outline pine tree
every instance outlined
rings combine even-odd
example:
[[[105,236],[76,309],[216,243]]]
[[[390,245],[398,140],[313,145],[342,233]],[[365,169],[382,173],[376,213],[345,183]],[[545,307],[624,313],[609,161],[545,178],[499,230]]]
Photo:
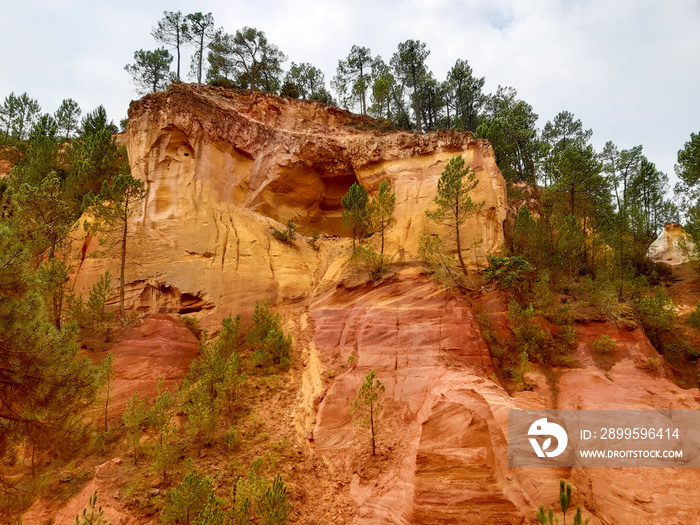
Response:
[[[212,492],[207,502],[192,522],[192,525],[230,525],[235,523],[232,517],[232,511],[223,509],[226,503],[224,499],[218,497]],[[249,525],[248,521],[245,525]]]
[[[467,276],[467,270],[462,253],[460,227],[469,215],[476,213],[482,208],[483,202],[478,204],[474,203],[469,194],[478,184],[475,171],[470,170],[469,166],[465,166],[464,160],[461,155],[451,159],[443,171],[438,182],[437,194],[434,200],[439,209],[431,211],[426,209],[426,215],[433,220],[449,227],[455,232],[456,240],[456,250],[462,272]]]
[[[126,320],[124,300],[126,255],[130,219],[138,210],[147,193],[144,183],[127,172],[129,164],[123,164],[124,171],[115,177],[112,181],[103,183],[102,187],[98,195],[89,194],[85,199],[85,205],[92,213],[97,222],[89,228],[111,236],[116,236],[121,249],[120,268],[120,280],[119,299],[120,319],[123,324]]]
[[[192,387],[188,393],[188,400],[182,409],[187,416],[187,420],[185,426],[190,438],[197,443],[206,445],[212,443],[212,434],[215,432],[218,415],[218,406],[215,404],[214,399],[205,385],[200,382],[196,386]]]
[[[195,46],[195,52],[192,58],[193,62],[193,69],[196,73],[197,83],[197,91],[200,91],[202,75],[202,67],[205,50],[214,37],[214,21],[212,13],[203,14],[202,12],[197,12],[189,14],[185,17],[185,23],[188,28],[186,35],[189,42]]]
[[[366,376],[364,381],[358,391],[356,398],[351,404],[353,416],[357,416],[356,423],[368,427],[370,432],[372,447],[372,456],[376,455],[376,446],[377,424],[379,418],[383,410],[383,406],[381,399],[385,391],[385,387],[380,380],[376,378],[376,373],[373,369]]]
[[[76,516],[75,525],[110,525],[110,522],[104,516],[104,512],[101,506],[96,508],[97,502],[97,490],[89,497],[89,507],[83,509],[82,513]]]
[[[542,525],[559,525],[559,519],[554,517],[553,509],[551,508],[545,509],[544,505],[541,505],[536,513],[536,520]]]
[[[287,500],[287,491],[279,473],[273,481],[272,485],[267,489],[257,506],[257,511],[263,525],[287,525],[289,512],[291,507]]]
[[[41,108],[38,102],[34,99],[30,98],[26,92],[17,97],[13,92],[4,99],[2,106],[0,104],[0,137],[7,139],[11,139],[16,142],[27,140],[30,131],[41,114]]]
[[[590,519],[586,517],[585,521],[583,520],[581,512],[581,506],[577,504],[576,512],[573,519],[573,525],[588,525]]]
[[[367,114],[366,93],[371,84],[371,68],[373,59],[369,48],[353,45],[349,54],[346,60],[339,60],[336,75],[332,80],[331,84],[338,94],[340,102],[344,107],[349,108],[354,101],[359,102],[360,114]]]
[[[163,512],[162,519],[167,523],[180,523],[184,521],[185,525],[190,525],[205,507],[210,500],[213,493],[213,484],[211,479],[196,472],[191,471],[191,459],[190,462],[190,471],[185,476],[182,482],[168,493],[166,502]]]
[[[167,475],[168,467],[175,462],[177,454],[175,447],[175,441],[177,437],[177,426],[171,422],[171,409],[173,405],[173,400],[168,390],[162,391],[162,377],[158,384],[158,396],[152,406],[147,410],[146,417],[149,427],[155,431],[155,438],[153,446],[153,456],[152,465],[155,471],[162,474],[162,480],[163,484],[167,484]]]
[[[399,44],[397,52],[392,57],[390,63],[394,70],[395,75],[405,86],[411,90],[411,99],[416,120],[416,129],[419,133],[423,133],[423,127],[422,118],[423,114],[422,101],[422,92],[426,81],[430,76],[425,62],[430,53],[426,48],[426,44],[417,40],[410,39]]]
[[[140,49],[134,52],[134,63],[125,65],[124,69],[131,75],[141,94],[155,93],[164,90],[167,86],[170,79],[170,64],[173,59],[172,55],[164,48],[159,48],[153,51]]]
[[[292,345],[292,339],[291,334],[286,334],[281,327],[281,318],[279,313],[273,315],[269,308],[269,298],[262,304],[256,303],[253,315],[253,321],[245,340],[250,344],[253,350],[252,359],[256,365],[266,365],[270,363],[285,368],[289,367]]]
[[[383,180],[380,184],[376,198],[373,198],[369,206],[369,215],[374,226],[374,230],[381,234],[381,248],[380,252],[381,256],[382,264],[384,259],[385,231],[389,224],[394,213],[396,205],[396,196],[387,180]]]
[[[560,489],[559,498],[560,506],[562,510],[563,514],[563,525],[566,525],[566,514],[571,504],[572,490],[572,485],[566,483],[564,479],[560,479]]]
[[[75,328],[71,325],[58,329],[47,319],[36,276],[32,274],[30,254],[12,228],[0,221],[0,344],[2,365],[0,373],[0,459],[18,443],[25,439],[35,460],[37,452],[59,448],[64,452],[87,437],[88,422],[84,418],[84,410],[94,402],[99,386],[97,370],[86,357],[79,357],[79,347],[75,339]]]
[[[341,202],[343,209],[342,216],[344,225],[348,226],[352,229],[353,253],[355,253],[356,247],[356,240],[367,227],[368,223],[368,212],[367,208],[368,202],[368,194],[364,187],[357,183],[353,183],[346,194],[342,197]]]
[[[247,380],[247,376],[243,370],[240,354],[234,352],[225,363],[224,374],[223,380],[218,388],[218,392],[226,401],[229,415],[233,408],[237,401],[240,388]]]
[[[69,266],[63,261],[54,258],[50,258],[42,264],[36,273],[44,297],[46,313],[56,328],[60,330],[62,327],[62,320],[67,290],[66,290],[69,280]]]
[[[176,81],[181,82],[180,68],[181,56],[180,47],[189,40],[189,29],[185,18],[180,11],[174,12],[164,11],[164,17],[158,21],[157,26],[152,29],[151,34],[156,41],[176,50],[177,58]]]
[[[114,377],[113,354],[110,352],[103,361],[101,365],[100,375],[101,377],[101,382],[103,386],[105,399],[104,406],[104,432],[106,433],[108,429],[107,425],[108,421],[108,411],[110,396],[112,388],[112,382]]]
[[[70,99],[64,99],[59,107],[54,114],[54,118],[56,122],[59,137],[65,140],[70,139],[77,130],[81,113],[82,112],[76,100]]]
[[[141,439],[148,417],[147,402],[147,398],[139,399],[138,392],[135,392],[131,398],[127,400],[125,412],[122,415],[122,419],[125,425],[127,434],[127,441],[133,450],[135,465],[137,465],[138,461]]]

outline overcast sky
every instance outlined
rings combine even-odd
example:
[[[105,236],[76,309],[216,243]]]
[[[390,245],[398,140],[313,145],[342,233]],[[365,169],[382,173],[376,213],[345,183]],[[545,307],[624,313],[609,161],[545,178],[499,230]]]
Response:
[[[451,0],[273,0],[204,0],[197,2],[149,0],[21,0],[0,0],[0,45],[0,97],[25,92],[40,102],[44,111],[52,113],[64,98],[74,98],[86,112],[102,103],[116,123],[126,116],[129,101],[139,97],[123,65],[133,62],[133,51],[158,47],[149,32],[165,11],[212,12],[217,25],[232,33],[246,25],[261,29],[290,59],[286,62],[309,62],[324,71],[328,85],[335,73],[338,59],[345,58],[353,44],[364,46],[388,61],[401,41],[414,38],[425,42],[430,52],[427,63],[439,81],[459,57],[468,60],[476,75],[486,77],[485,92],[492,93],[499,85],[516,87],[519,97],[532,105],[539,118],[540,128],[560,111],[569,110],[593,131],[593,142],[598,151],[610,139],[621,149],[642,144],[647,157],[671,177],[677,153],[693,132],[700,132],[700,2],[696,0]]]

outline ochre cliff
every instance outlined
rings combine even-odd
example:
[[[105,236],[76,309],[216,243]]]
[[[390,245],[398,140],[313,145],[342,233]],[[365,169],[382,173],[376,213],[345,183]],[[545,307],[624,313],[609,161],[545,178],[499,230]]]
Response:
[[[470,263],[501,248],[506,207],[505,184],[488,143],[454,131],[429,134],[372,131],[373,122],[320,104],[257,93],[181,85],[132,103],[126,141],[133,174],[146,182],[149,193],[130,240],[126,280],[128,306],[139,312],[197,316],[205,327],[214,328],[226,315],[249,312],[255,302],[269,298],[293,334],[298,358],[287,375],[298,388],[295,406],[287,406],[296,442],[332,480],[343,511],[312,498],[324,487],[305,487],[309,498],[298,504],[294,523],[413,524],[531,524],[539,503],[557,507],[558,478],[565,477],[577,486],[574,503],[582,505],[592,524],[693,523],[697,513],[686,488],[695,482],[694,469],[528,469],[507,467],[508,409],[695,409],[700,402],[697,389],[682,390],[665,377],[662,358],[656,372],[635,365],[657,355],[641,329],[594,321],[577,326],[576,366],[559,370],[557,393],[537,369],[531,373],[536,390],[509,395],[493,374],[493,362],[476,320],[476,308],[505,325],[507,301],[498,291],[474,297],[472,305],[462,294],[445,291],[426,276],[416,254],[420,233],[440,231],[426,219],[425,210],[432,208],[438,177],[451,157],[461,154],[479,177],[474,199],[485,206],[463,226]],[[340,224],[340,199],[354,181],[374,192],[384,178],[397,194],[396,218],[387,233],[387,252],[394,262],[391,274],[379,282],[349,282],[350,242]],[[378,458],[369,457],[367,436],[351,426],[350,403],[369,370],[375,370],[387,387]],[[103,258],[86,256],[99,246],[94,238],[80,236],[83,254],[75,278],[76,291],[86,291],[105,268],[117,275],[118,259],[108,252]],[[323,233],[316,252],[303,234],[292,244],[282,243],[270,233],[292,217],[305,235],[316,229]],[[603,332],[620,341],[613,361],[601,369],[588,348]]]
[[[437,180],[448,159],[460,154],[477,173],[480,182],[474,193],[474,201],[484,201],[484,207],[465,229],[469,243],[476,238],[483,238],[482,251],[490,253],[499,248],[503,240],[502,222],[505,217],[505,186],[488,143],[459,132],[443,132],[423,135],[410,133],[383,133],[360,130],[370,126],[369,121],[318,103],[277,97],[257,92],[233,92],[212,87],[197,93],[188,86],[174,86],[168,92],[147,97],[131,105],[128,133],[128,149],[134,175],[147,181],[151,193],[145,211],[146,224],[157,224],[174,216],[184,219],[202,212],[205,206],[227,207],[233,204],[245,207],[284,223],[292,218],[308,232],[313,227],[325,233],[341,234],[340,216],[341,198],[353,182],[359,182],[372,194],[382,180],[388,179],[397,195],[396,221],[388,235],[395,248],[415,254],[418,236],[426,228],[431,229],[423,211],[433,206]]]
[[[278,97],[262,93],[203,87],[199,93],[190,85],[174,85],[165,93],[153,94],[131,104],[126,140],[133,175],[145,181],[149,192],[142,213],[134,222],[140,227],[130,244],[127,277],[129,306],[164,313],[204,312],[211,306],[221,307],[213,318],[252,308],[256,301],[270,297],[274,304],[308,298],[319,285],[333,281],[340,257],[348,254],[347,230],[341,229],[341,198],[353,182],[359,182],[372,194],[386,178],[397,195],[396,214],[386,234],[386,254],[395,260],[415,261],[420,233],[442,231],[427,219],[424,210],[432,208],[439,176],[450,158],[461,154],[480,180],[472,199],[485,205],[462,227],[463,245],[471,247],[472,253],[464,259],[472,266],[502,246],[506,196],[505,183],[488,142],[473,139],[469,133],[443,132],[423,135],[404,132],[382,133],[360,129],[371,127],[373,121],[318,103]],[[320,251],[314,251],[303,237],[292,246],[280,242],[270,235],[271,228],[280,229],[292,217],[299,226],[299,232],[309,235],[314,228],[327,236]],[[83,292],[106,266],[116,275],[116,261],[84,259],[76,287]],[[184,309],[175,304],[182,295],[196,299],[201,307]],[[88,253],[98,246],[93,238],[84,251]]]

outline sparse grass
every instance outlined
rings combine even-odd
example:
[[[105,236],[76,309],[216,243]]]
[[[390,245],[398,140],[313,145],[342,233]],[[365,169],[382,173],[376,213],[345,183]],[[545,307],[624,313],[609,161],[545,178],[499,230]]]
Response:
[[[181,317],[181,321],[182,320],[186,328],[188,328],[197,339],[200,340],[203,334],[199,324],[199,320],[192,316],[188,316],[186,315]]]
[[[650,373],[651,375],[655,375],[659,373],[661,369],[659,359],[652,357],[644,358],[640,356],[635,356],[634,361],[635,367],[646,372]]]
[[[698,303],[691,312],[688,318],[687,322],[691,327],[696,328],[700,328],[700,303]]]

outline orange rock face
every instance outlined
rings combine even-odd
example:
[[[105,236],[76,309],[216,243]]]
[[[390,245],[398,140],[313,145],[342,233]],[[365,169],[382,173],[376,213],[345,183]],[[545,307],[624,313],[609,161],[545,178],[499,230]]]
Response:
[[[425,210],[432,208],[439,176],[450,158],[461,153],[480,178],[473,197],[485,206],[463,226],[464,245],[475,247],[465,259],[474,266],[478,256],[496,252],[502,244],[506,202],[505,186],[488,143],[452,131],[425,135],[368,131],[371,121],[323,105],[255,93],[179,85],[132,103],[126,140],[133,174],[145,181],[150,191],[129,244],[127,271],[127,306],[141,312],[196,315],[207,329],[216,327],[224,316],[249,312],[256,303],[269,297],[291,328],[305,369],[289,372],[299,382],[299,405],[291,410],[300,441],[311,436],[311,448],[321,454],[352,508],[354,524],[530,524],[538,504],[558,507],[558,479],[563,476],[575,484],[574,506],[581,503],[592,524],[695,523],[697,507],[688,492],[697,475],[693,469],[540,469],[507,467],[508,410],[531,409],[695,409],[700,403],[697,389],[682,390],[667,378],[663,362],[639,328],[616,328],[607,323],[592,322],[577,327],[580,343],[574,355],[578,366],[560,370],[555,393],[538,369],[531,373],[536,390],[509,395],[493,374],[493,362],[467,298],[445,291],[422,274],[416,255],[420,233],[441,231],[427,220]],[[379,283],[351,287],[344,278],[350,254],[350,239],[340,237],[340,198],[355,181],[373,193],[386,178],[398,196],[395,219],[387,233],[387,253],[398,262],[395,275]],[[384,416],[379,420],[378,457],[372,458],[367,430],[353,426],[350,404],[370,369],[386,385]],[[162,341],[162,318],[148,332],[135,335],[130,347],[122,349],[122,362],[154,358],[179,350],[178,359],[189,359],[183,340]],[[75,279],[76,290],[86,292],[105,268],[118,275],[116,254],[96,258],[85,255],[97,247],[96,239],[81,237],[83,255]],[[499,330],[507,330],[505,297],[495,294],[477,300]],[[619,341],[614,355],[603,368],[592,355],[589,344],[604,333]],[[292,217],[302,232],[293,243],[282,243],[270,233]],[[313,228],[324,233],[315,251],[306,236]],[[137,371],[131,389],[143,388]],[[654,369],[643,368],[650,358],[658,359]],[[160,355],[148,353],[162,344]]]
[[[217,321],[223,316],[252,309],[256,301],[270,297],[274,304],[306,298],[322,283],[333,282],[334,262],[347,253],[347,238],[328,238],[318,253],[309,246],[308,237],[302,236],[292,245],[282,243],[270,235],[272,228],[282,229],[287,220],[293,218],[304,235],[314,229],[329,235],[350,234],[341,228],[341,199],[352,183],[358,182],[374,193],[383,179],[389,180],[398,199],[393,221],[386,233],[386,254],[401,260],[416,259],[420,233],[448,232],[427,219],[424,211],[433,207],[439,177],[449,159],[461,154],[480,179],[472,199],[485,205],[462,228],[462,245],[472,247],[465,259],[471,266],[502,246],[506,196],[504,180],[496,166],[491,145],[468,134],[447,131],[423,135],[404,132],[386,133],[365,130],[373,121],[313,102],[283,98],[268,94],[203,87],[200,94],[188,85],[175,85],[166,92],[150,95],[131,104],[126,141],[133,175],[145,181],[149,191],[130,246],[127,273],[130,308],[146,308],[150,296],[151,312],[184,313],[173,306],[181,296],[196,297],[203,308],[190,311]],[[85,292],[105,268],[117,276],[116,249],[113,258],[84,259],[77,280],[77,290]],[[83,249],[88,253],[98,248],[94,238]],[[216,305],[217,312],[207,312],[206,304]],[[166,289],[175,290],[176,298],[168,296]]]
[[[355,365],[333,382],[320,407],[313,438],[320,451],[342,470],[354,472],[349,495],[359,507],[354,523],[520,523],[528,504],[521,494],[511,489],[506,461],[504,428],[507,424],[507,408],[517,408],[500,386],[487,378],[492,371],[491,358],[471,310],[462,299],[442,290],[427,278],[409,274],[379,286],[367,286],[348,291],[341,288],[320,298],[311,307],[316,346],[325,362],[344,361],[352,354],[356,356]],[[370,452],[366,430],[358,433],[352,426],[350,406],[364,377],[372,369],[385,386],[385,417],[379,420],[378,442],[381,470],[376,477],[367,476],[357,465],[367,461]]]
[[[421,135],[409,133],[381,133],[361,130],[366,121],[339,110],[316,103],[277,97],[257,92],[244,92],[205,87],[199,94],[189,86],[178,85],[163,93],[149,96],[131,105],[127,142],[133,173],[147,182],[151,191],[145,211],[146,224],[157,223],[174,215],[179,217],[212,206],[241,205],[284,223],[291,218],[308,229],[312,227],[328,233],[340,234],[340,200],[352,183],[359,182],[372,193],[384,178],[389,181],[397,195],[396,223],[391,237],[398,247],[413,251],[418,236],[426,224],[423,211],[432,205],[436,182],[447,160],[461,153],[481,180],[473,200],[485,202],[483,210],[468,229],[482,238],[485,251],[497,249],[503,241],[501,224],[505,216],[505,186],[488,143],[474,139],[468,134],[449,132]]]
[[[580,504],[593,524],[693,523],[693,502],[677,487],[692,483],[696,469],[532,468],[508,468],[507,461],[508,411],[521,409],[602,410],[626,410],[695,409],[700,401],[697,389],[681,390],[666,378],[662,361],[640,329],[614,328],[609,323],[593,322],[578,326],[579,346],[572,356],[580,366],[560,371],[556,400],[539,372],[532,372],[538,386],[534,392],[520,392],[510,397],[492,377],[491,359],[471,309],[463,299],[444,292],[428,279],[407,273],[379,285],[347,290],[341,287],[318,298],[310,307],[316,346],[326,367],[331,368],[354,354],[354,364],[332,382],[320,405],[313,434],[316,447],[341,471],[352,477],[348,494],[357,508],[355,524],[401,523],[428,524],[509,524],[532,523],[536,506],[544,504],[558,508],[558,479],[563,476],[577,486],[573,505]],[[384,419],[379,419],[378,458],[372,461],[367,429],[353,427],[350,404],[370,369],[386,385]],[[596,366],[589,344],[605,333],[618,342],[607,371]],[[496,306],[505,303],[488,296],[479,300],[479,307],[497,317],[507,315]],[[652,357],[660,361],[655,370],[638,366]]]

